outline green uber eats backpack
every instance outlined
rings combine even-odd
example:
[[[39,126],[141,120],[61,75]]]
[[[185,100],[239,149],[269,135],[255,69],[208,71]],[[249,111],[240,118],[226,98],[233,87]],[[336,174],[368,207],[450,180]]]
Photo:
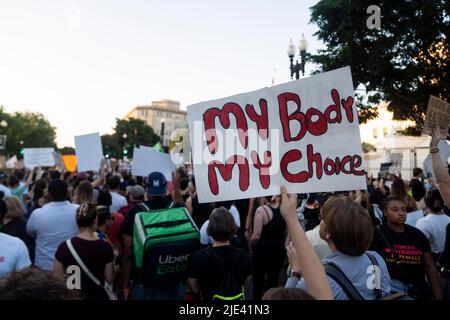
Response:
[[[226,301],[239,300],[245,300],[244,289],[242,284],[238,279],[236,267],[239,261],[240,256],[237,252],[232,263],[231,267],[226,268],[224,264],[223,258],[216,253],[211,248],[207,248],[203,250],[208,256],[213,257],[218,264],[220,268],[223,275],[218,289],[214,295],[213,294],[212,300],[222,300]]]
[[[178,208],[170,208],[158,210],[149,210],[140,212],[136,214],[135,219],[133,237],[133,244],[135,260],[135,264],[138,269],[142,284],[146,287],[162,286],[171,285],[187,279],[187,262],[189,255],[200,247],[200,234],[197,227],[191,218],[186,208],[182,207]]]

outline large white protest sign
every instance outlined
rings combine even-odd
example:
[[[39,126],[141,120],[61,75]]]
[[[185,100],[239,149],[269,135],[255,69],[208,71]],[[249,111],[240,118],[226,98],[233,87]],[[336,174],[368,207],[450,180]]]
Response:
[[[75,136],[75,140],[77,163],[77,168],[78,172],[89,171],[98,171],[100,167],[100,163],[103,158],[103,152],[102,148],[101,139],[99,133],[90,134]]]
[[[290,193],[320,192],[365,189],[366,184],[357,112],[353,97],[354,93],[350,68],[346,67],[315,76],[272,87],[217,100],[204,102],[192,105],[187,108],[194,169],[198,194],[200,202],[208,202],[256,197],[279,194],[280,185],[286,185]]]
[[[25,167],[32,169],[32,168],[40,166],[45,167],[50,167],[55,165],[55,161],[53,153],[54,153],[54,148],[24,148],[24,161]]]
[[[151,147],[141,146],[138,148],[134,148],[133,156],[132,171],[132,175],[139,176],[147,177],[151,173],[156,171],[162,173],[165,177],[167,181],[172,181],[172,174],[176,169],[175,163],[174,165],[169,154],[162,153],[157,149]]]

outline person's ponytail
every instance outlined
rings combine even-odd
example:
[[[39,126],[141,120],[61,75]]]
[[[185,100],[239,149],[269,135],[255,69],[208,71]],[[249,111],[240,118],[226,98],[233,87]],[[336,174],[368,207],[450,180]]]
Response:
[[[89,203],[84,203],[80,205],[80,206],[77,210],[76,218],[77,224],[80,228],[83,227],[88,227],[92,226],[97,216],[97,209],[95,204]]]

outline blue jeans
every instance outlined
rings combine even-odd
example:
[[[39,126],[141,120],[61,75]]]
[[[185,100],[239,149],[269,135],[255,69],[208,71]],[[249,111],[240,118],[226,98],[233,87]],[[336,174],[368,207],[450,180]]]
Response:
[[[133,282],[130,288],[129,299],[132,300],[183,300],[184,298],[185,289],[186,285],[183,283],[179,283],[175,285],[170,288],[149,288],[143,287],[140,282]]]

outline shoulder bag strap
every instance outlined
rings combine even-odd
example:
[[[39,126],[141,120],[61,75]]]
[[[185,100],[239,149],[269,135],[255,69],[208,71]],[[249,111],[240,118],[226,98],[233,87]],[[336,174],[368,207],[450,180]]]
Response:
[[[326,274],[330,277],[343,289],[345,293],[349,298],[351,300],[365,300],[359,292],[350,281],[347,277],[338,266],[331,262],[327,262],[324,266]]]
[[[143,202],[142,202],[139,204],[143,207],[145,207],[143,208],[147,211],[150,211],[151,209]]]
[[[111,285],[106,282],[106,281],[102,284],[90,271],[81,259],[71,243],[71,239],[66,240],[67,247],[68,245],[69,250],[75,259],[78,264],[93,282],[97,285],[103,288],[106,292],[110,300],[117,300],[117,298],[115,294],[112,289]]]
[[[376,258],[372,255],[366,252],[366,254],[371,261],[371,262],[375,269],[374,268],[375,276],[375,283],[374,290],[377,301],[378,300],[382,298],[381,287],[381,269]]]
[[[88,276],[96,285],[101,286],[102,286],[101,282],[93,275],[81,259],[76,251],[73,246],[70,239],[66,241],[66,243],[71,253],[75,259],[78,264]]]

